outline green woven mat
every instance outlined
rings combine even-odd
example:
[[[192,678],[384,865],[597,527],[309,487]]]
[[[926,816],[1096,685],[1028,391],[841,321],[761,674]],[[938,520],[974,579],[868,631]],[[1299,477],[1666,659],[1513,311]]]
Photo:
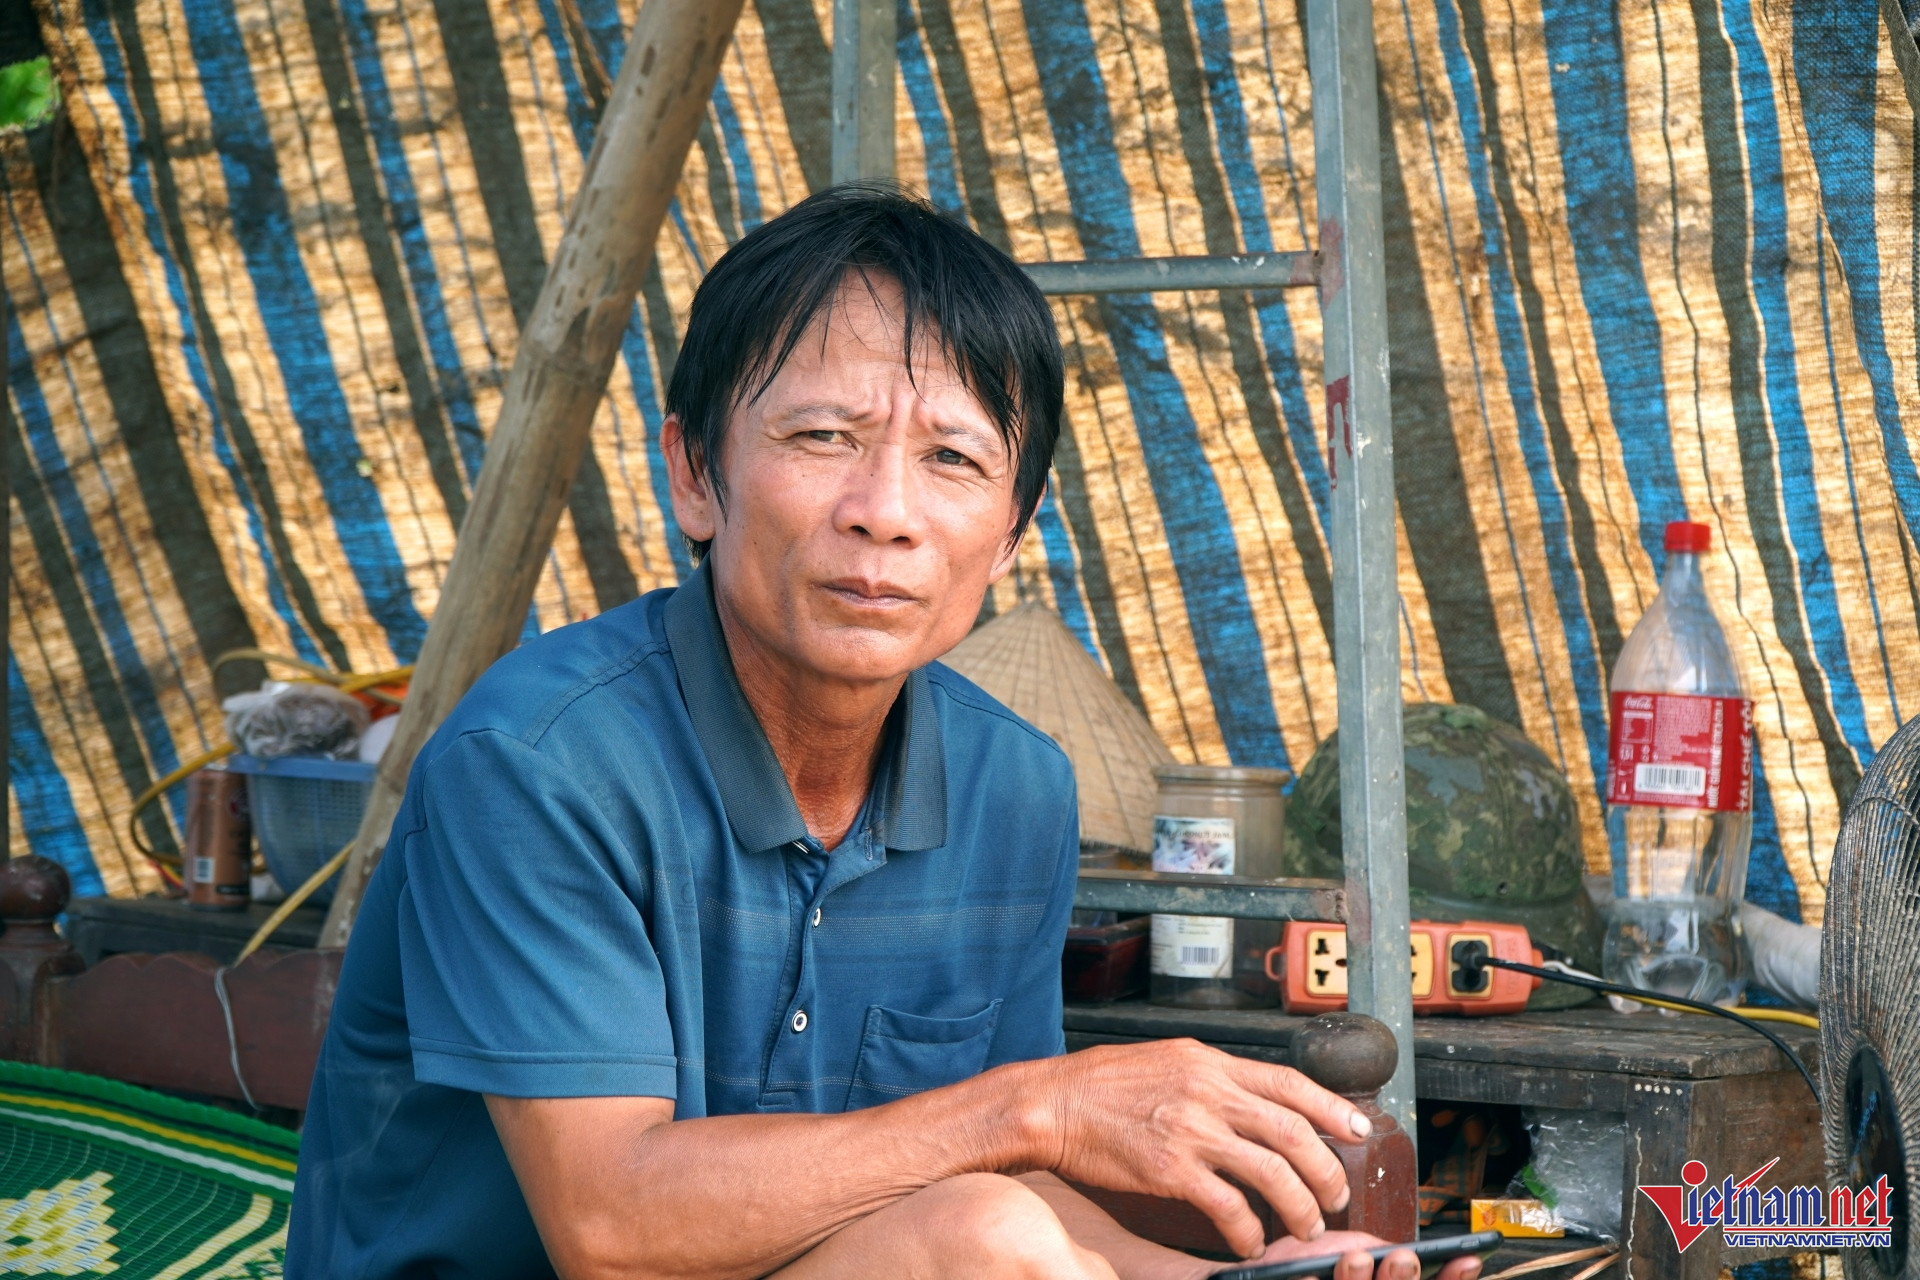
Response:
[[[299,1137],[287,1130],[102,1078],[0,1061],[0,1276],[114,1276],[118,1280],[203,1280],[281,1276]]]

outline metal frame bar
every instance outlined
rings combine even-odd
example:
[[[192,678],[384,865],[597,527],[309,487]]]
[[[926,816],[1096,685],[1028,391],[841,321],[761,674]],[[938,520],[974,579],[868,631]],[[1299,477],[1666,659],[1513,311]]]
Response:
[[[1415,1112],[1397,560],[1380,167],[1381,147],[1371,0],[1307,0],[1306,23],[1314,125],[1329,479],[1332,485],[1332,557],[1343,846],[1349,916],[1347,920],[1349,1007],[1377,1018],[1394,1031],[1399,1047],[1399,1066],[1378,1102],[1411,1135]]]
[[[1020,266],[1045,295],[1083,295],[1167,291],[1311,287],[1318,282],[1318,255],[1312,251],[1291,251],[1260,254],[1024,263]]]
[[[835,183],[857,180],[892,180],[895,175],[895,99],[897,18],[894,0],[833,0],[830,179]]]
[[[1301,920],[1343,922],[1347,916],[1345,888],[1340,881],[1312,879],[1261,879],[1245,877],[1124,870],[1084,870],[1080,873],[1074,906],[1081,910],[1192,915],[1260,920]]]

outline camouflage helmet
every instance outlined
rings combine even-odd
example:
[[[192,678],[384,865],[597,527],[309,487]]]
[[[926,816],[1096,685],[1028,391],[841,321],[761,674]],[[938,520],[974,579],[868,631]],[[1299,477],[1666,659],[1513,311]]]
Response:
[[[1584,887],[1580,824],[1570,785],[1551,759],[1524,735],[1471,706],[1419,702],[1404,708],[1404,723],[1409,884],[1412,918],[1445,921],[1479,919],[1524,924],[1537,945],[1558,949],[1580,967],[1598,973],[1605,926]],[[1323,742],[1301,774],[1287,805],[1284,856],[1286,875],[1342,877],[1338,734]],[[1529,1008],[1556,1008],[1584,1002],[1588,994],[1563,984],[1546,984],[1534,993]]]

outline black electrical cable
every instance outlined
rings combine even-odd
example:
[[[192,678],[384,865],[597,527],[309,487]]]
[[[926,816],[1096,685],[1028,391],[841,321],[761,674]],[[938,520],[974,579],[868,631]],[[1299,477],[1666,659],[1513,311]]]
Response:
[[[1482,966],[1490,966],[1636,1000],[1653,999],[1729,1019],[1766,1038],[1785,1055],[1802,1077],[1813,1094],[1817,1107],[1821,1101],[1820,1091],[1810,1072],[1796,1053],[1778,1034],[1760,1023],[1713,1004],[1658,992],[1647,992],[1626,986],[1490,956],[1464,958],[1461,963],[1470,972]]]

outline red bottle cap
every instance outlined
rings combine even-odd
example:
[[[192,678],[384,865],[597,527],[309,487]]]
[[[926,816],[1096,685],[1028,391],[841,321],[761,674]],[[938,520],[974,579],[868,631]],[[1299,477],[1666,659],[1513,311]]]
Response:
[[[1664,544],[1666,551],[1673,552],[1704,553],[1711,547],[1711,527],[1705,524],[1681,521],[1667,523]]]

